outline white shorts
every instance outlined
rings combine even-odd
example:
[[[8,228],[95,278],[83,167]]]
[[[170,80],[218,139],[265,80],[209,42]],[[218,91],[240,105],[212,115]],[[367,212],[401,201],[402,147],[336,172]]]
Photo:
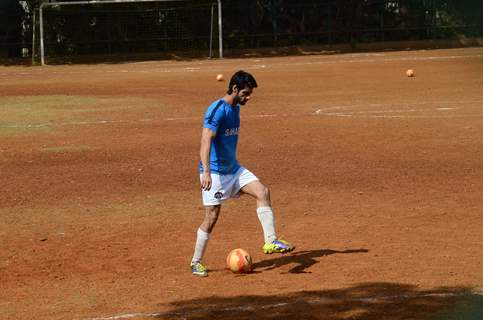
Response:
[[[258,178],[251,172],[243,167],[240,167],[234,174],[222,175],[215,173],[211,173],[212,183],[211,189],[207,191],[202,189],[202,198],[204,206],[220,205],[222,202],[231,198],[235,198],[239,197],[241,188],[254,181],[258,181]],[[200,173],[200,181],[202,176]]]

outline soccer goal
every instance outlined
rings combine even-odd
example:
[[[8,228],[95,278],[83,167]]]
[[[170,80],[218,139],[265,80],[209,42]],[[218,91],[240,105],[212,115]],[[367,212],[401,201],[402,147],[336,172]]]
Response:
[[[168,56],[187,55],[201,57],[214,57],[214,49],[218,48],[218,57],[223,58],[222,29],[222,13],[221,0],[92,0],[90,1],[54,1],[42,3],[39,9],[40,35],[40,50],[41,64],[45,65],[50,58],[54,60],[60,57],[119,56],[139,56],[157,54]]]

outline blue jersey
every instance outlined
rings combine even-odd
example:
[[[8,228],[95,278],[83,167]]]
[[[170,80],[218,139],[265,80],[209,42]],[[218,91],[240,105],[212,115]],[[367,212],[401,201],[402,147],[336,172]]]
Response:
[[[215,173],[222,174],[234,174],[240,167],[236,159],[237,146],[240,121],[239,112],[240,114],[240,105],[232,106],[222,99],[219,99],[211,104],[206,111],[204,119],[204,128],[208,128],[216,133],[215,139],[212,139],[210,153],[210,170]],[[202,164],[200,161],[200,173],[202,173]]]

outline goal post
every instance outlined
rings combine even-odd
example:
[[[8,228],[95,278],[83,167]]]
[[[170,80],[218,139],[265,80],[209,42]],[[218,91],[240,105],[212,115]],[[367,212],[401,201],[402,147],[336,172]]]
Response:
[[[69,55],[141,54],[145,53],[168,52],[172,54],[179,52],[206,52],[211,59],[217,37],[219,58],[223,58],[222,27],[222,5],[221,0],[209,0],[203,1],[181,0],[76,0],[74,1],[65,1],[43,2],[39,8],[40,49],[41,65],[46,65],[46,56]]]

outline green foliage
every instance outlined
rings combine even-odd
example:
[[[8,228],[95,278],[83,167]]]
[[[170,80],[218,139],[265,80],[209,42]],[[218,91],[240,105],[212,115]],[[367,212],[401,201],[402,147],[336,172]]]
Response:
[[[16,56],[20,54],[20,46],[22,30],[22,18],[23,10],[18,1],[19,0],[0,0],[0,57],[6,57],[8,58]]]

